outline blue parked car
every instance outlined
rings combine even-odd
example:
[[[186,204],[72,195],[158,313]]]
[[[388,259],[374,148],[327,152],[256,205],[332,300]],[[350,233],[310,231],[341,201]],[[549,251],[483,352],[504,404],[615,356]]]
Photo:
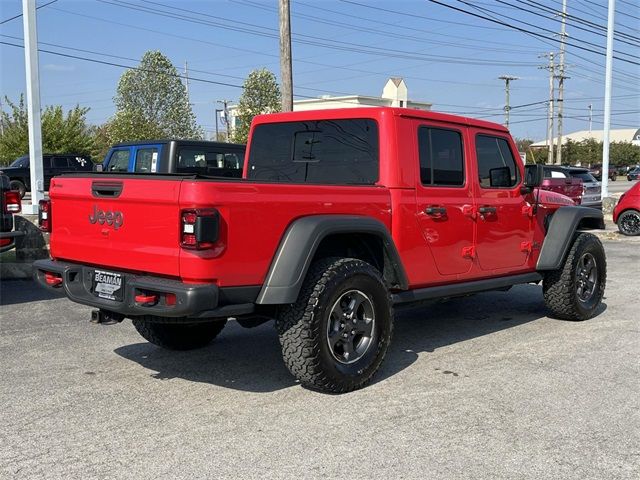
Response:
[[[198,174],[221,177],[241,178],[244,161],[245,145],[219,142],[166,139],[140,142],[123,143],[114,145],[106,155],[101,169],[106,172],[153,173],[171,173]]]

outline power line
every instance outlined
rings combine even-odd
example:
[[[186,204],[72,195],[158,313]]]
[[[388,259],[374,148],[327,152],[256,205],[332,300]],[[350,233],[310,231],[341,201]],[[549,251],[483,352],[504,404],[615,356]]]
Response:
[[[552,39],[542,34],[498,20],[482,15],[471,12],[470,11],[446,4],[437,0],[426,0],[426,1],[437,4],[456,11],[478,18],[494,23],[506,26],[514,30],[548,40],[552,40]],[[602,56],[606,56],[604,53],[579,45],[567,42],[566,44],[575,48]],[[640,66],[640,62],[638,62],[614,56],[614,58],[620,61]],[[469,4],[463,1],[459,0],[462,3]]]
[[[502,61],[495,59],[484,59],[427,54],[419,52],[377,47],[373,48],[367,45],[336,40],[299,33],[294,33],[293,38],[294,43],[316,46],[333,50],[338,50],[392,58],[420,60],[454,64],[471,65],[512,66],[533,66],[531,62]],[[275,29],[247,23],[212,15],[202,12],[171,6],[147,0],[141,1],[168,9],[164,11],[126,3],[119,0],[97,0],[103,3],[188,22],[216,27],[269,38],[277,39],[278,35]],[[209,17],[226,21],[228,23],[220,23],[175,12],[183,11],[203,17]],[[253,26],[253,28],[230,26],[235,23]],[[254,28],[259,28],[266,31],[259,31]]]
[[[24,15],[21,13],[19,14],[9,18],[2,21],[0,21],[0,25],[2,25],[11,21],[18,18],[22,17]],[[36,7],[36,10],[40,9],[57,2],[59,0],[53,0],[49,2],[40,6]]]

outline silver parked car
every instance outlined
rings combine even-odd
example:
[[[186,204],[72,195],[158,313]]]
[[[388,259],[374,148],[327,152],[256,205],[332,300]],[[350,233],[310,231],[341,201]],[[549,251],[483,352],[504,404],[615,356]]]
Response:
[[[572,167],[565,167],[571,177],[583,179],[583,193],[580,205],[581,204],[583,206],[602,209],[601,188],[601,184],[586,168]]]

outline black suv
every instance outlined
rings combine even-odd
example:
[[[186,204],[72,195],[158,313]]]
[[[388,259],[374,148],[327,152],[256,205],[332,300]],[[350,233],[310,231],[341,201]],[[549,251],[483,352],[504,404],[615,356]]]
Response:
[[[44,191],[48,190],[51,178],[57,175],[81,171],[93,171],[93,164],[89,156],[74,154],[43,154]],[[0,167],[0,171],[9,177],[11,189],[20,191],[20,196],[22,199],[27,191],[31,191],[29,163],[29,156],[25,155],[17,159],[7,167]]]

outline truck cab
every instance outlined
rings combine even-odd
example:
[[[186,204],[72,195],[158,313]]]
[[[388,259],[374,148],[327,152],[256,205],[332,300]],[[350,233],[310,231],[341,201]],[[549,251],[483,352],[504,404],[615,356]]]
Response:
[[[192,173],[231,178],[241,178],[245,149],[245,145],[217,142],[180,140],[166,140],[121,143],[113,146],[106,155],[101,167],[103,171],[115,173]]]

